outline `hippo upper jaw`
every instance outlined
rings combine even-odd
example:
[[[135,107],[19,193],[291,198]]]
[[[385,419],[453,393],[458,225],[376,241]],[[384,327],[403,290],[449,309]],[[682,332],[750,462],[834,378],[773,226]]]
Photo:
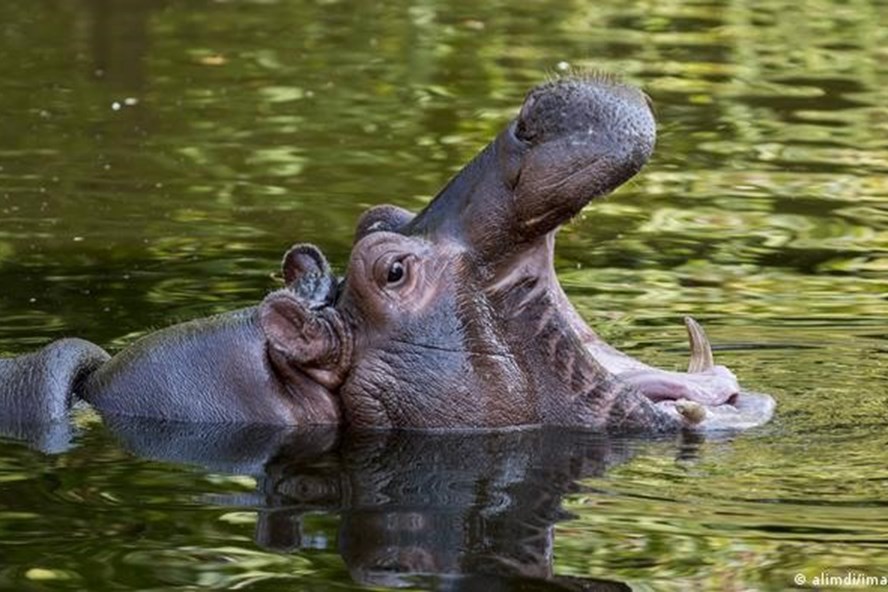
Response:
[[[517,253],[527,249],[579,213],[591,200],[608,194],[639,171],[651,155],[656,140],[656,123],[647,98],[642,92],[605,77],[585,76],[559,79],[537,87],[528,94],[517,117],[457,175],[442,190],[416,217],[397,226],[399,233],[436,240],[449,239],[466,246],[491,273],[500,274]]]

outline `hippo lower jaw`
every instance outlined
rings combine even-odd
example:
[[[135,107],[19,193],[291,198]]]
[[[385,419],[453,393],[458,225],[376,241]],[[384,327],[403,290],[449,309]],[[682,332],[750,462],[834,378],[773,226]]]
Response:
[[[587,348],[596,360],[619,379],[630,384],[654,403],[658,409],[680,421],[688,427],[704,430],[745,429],[766,423],[772,417],[775,407],[775,401],[771,396],[742,390],[734,374],[724,366],[714,364],[711,347],[703,329],[692,317],[685,317],[691,348],[691,357],[687,373],[664,370],[644,364],[597,339],[587,343]]]

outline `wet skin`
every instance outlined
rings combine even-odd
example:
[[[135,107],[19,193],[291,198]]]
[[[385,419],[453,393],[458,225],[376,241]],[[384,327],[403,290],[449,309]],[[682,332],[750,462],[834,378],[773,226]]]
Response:
[[[553,269],[555,231],[594,198],[606,194],[635,174],[649,158],[655,139],[655,123],[646,97],[636,90],[603,78],[559,80],[532,90],[516,119],[417,216],[389,205],[367,211],[359,222],[354,247],[338,300],[316,322],[337,319],[321,363],[296,356],[293,364],[303,369],[311,366],[342,378],[328,385],[336,388],[348,423],[365,427],[476,428],[539,424],[571,425],[614,430],[666,431],[681,428],[744,428],[766,422],[773,413],[773,398],[743,391],[731,371],[714,364],[707,339],[696,321],[686,319],[693,351],[688,373],[667,372],[646,365],[605,344],[584,322],[566,298]],[[269,296],[262,305],[270,347],[292,353],[304,345],[283,330],[290,318],[298,328],[307,317],[297,299],[284,292]]]
[[[357,427],[460,429],[550,424],[620,431],[667,431],[682,428],[745,428],[768,421],[774,409],[772,397],[743,392],[730,370],[714,364],[703,330],[692,320],[687,321],[693,353],[688,373],[665,372],[641,363],[604,343],[584,322],[567,299],[554,274],[553,255],[556,230],[595,198],[609,193],[638,172],[654,150],[655,122],[645,95],[607,78],[564,78],[531,90],[515,120],[418,215],[387,205],[368,210],[358,222],[355,241],[344,279],[335,278],[321,252],[310,245],[298,245],[284,259],[287,288],[270,294],[257,308],[189,323],[148,336],[106,363],[106,353],[86,342],[60,342],[32,356],[0,362],[0,404],[25,415],[58,417],[74,392],[102,411],[200,421],[238,421],[285,424],[345,422]]]
[[[63,420],[71,403],[77,398],[85,400],[101,412],[186,421],[255,423],[268,424],[333,424],[341,422],[340,406],[330,390],[284,362],[266,348],[266,339],[258,320],[257,306],[169,327],[144,337],[112,358],[97,346],[80,339],[65,339],[52,343],[36,353],[0,361],[0,432],[28,439],[27,425]],[[315,258],[316,248],[296,245],[287,253],[282,264],[287,291],[310,307],[335,297],[336,284],[327,268],[321,268]]]

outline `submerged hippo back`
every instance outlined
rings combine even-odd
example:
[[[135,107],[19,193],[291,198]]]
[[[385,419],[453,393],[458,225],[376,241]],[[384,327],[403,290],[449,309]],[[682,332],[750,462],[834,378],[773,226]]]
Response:
[[[148,335],[121,352],[88,379],[82,390],[82,397],[105,413],[190,421],[198,418],[202,421],[268,423],[277,424],[328,423],[339,421],[336,405],[309,381],[284,385],[275,373],[267,357],[264,337],[255,320],[256,307],[245,309],[185,323]]]

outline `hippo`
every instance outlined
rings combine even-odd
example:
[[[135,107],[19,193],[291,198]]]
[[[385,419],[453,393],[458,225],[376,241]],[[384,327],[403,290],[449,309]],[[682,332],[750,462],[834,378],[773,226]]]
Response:
[[[0,361],[0,425],[20,423],[46,423],[64,418],[75,399],[85,400],[101,412],[186,421],[250,423],[286,425],[316,425],[341,423],[339,405],[330,390],[304,372],[294,370],[267,347],[255,306],[175,325],[143,337],[112,358],[98,346],[82,339],[68,338],[51,343],[38,352]],[[318,299],[332,299],[338,285],[328,267],[316,270],[315,247],[296,245],[283,258],[282,271],[288,290],[306,306],[319,305]]]
[[[743,390],[730,370],[715,364],[703,329],[691,318],[686,319],[692,353],[687,373],[652,368],[608,345],[587,325],[568,300],[553,270],[555,231],[594,199],[610,193],[641,170],[654,149],[656,126],[649,99],[640,91],[607,76],[585,75],[554,79],[531,90],[514,120],[417,214],[392,206],[371,207],[359,218],[344,278],[336,278],[320,249],[308,244],[295,245],[283,259],[285,287],[268,295],[258,306],[168,328],[141,339],[112,358],[92,343],[70,338],[50,344],[37,353],[0,361],[0,413],[37,421],[61,418],[75,397],[85,400],[101,412],[187,421],[243,422],[285,425],[338,423],[361,428],[440,429],[507,428],[532,425],[572,426],[611,431],[667,432],[682,429],[742,429],[768,422],[776,405],[770,396]]]

